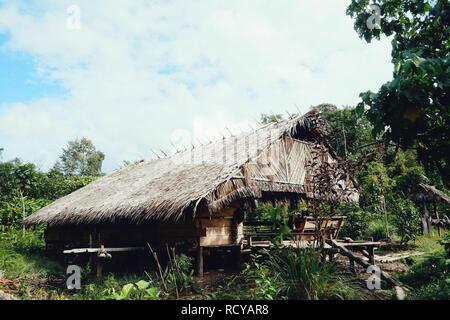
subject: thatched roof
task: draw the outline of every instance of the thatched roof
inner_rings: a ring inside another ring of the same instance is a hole
[[[146,161],[117,170],[58,200],[25,219],[25,225],[44,223],[51,225],[62,224],[80,224],[110,222],[115,222],[124,220],[138,223],[148,220],[177,220],[189,213],[195,215],[198,208],[205,208],[211,215],[234,201],[247,198],[260,198],[264,192],[283,192],[312,195],[307,184],[314,170],[307,170],[307,163],[312,162],[312,151],[324,146],[323,142],[330,133],[329,125],[321,118],[312,112],[303,116],[294,116],[286,120],[266,125],[250,133],[244,133],[178,153],[162,159]],[[297,161],[291,159],[294,168],[289,175],[298,174],[294,180],[279,178],[290,182],[276,181],[277,177],[268,179],[259,171],[261,166],[250,164],[258,162],[262,154],[286,136],[304,141],[295,151],[307,160]],[[356,202],[359,194],[352,183],[348,184],[349,174],[343,181],[340,173],[336,181],[335,194],[344,201]]]
[[[439,190],[434,186],[426,184],[422,183],[418,184],[416,189],[412,194],[412,198],[417,201],[422,202],[440,202],[448,204],[450,204],[450,197],[446,194],[443,192]]]

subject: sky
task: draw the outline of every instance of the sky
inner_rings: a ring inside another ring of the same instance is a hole
[[[16,1],[0,0],[0,148],[4,148],[3,161],[18,157],[45,170],[50,169],[69,140],[88,137],[106,156],[102,170],[109,172],[121,166],[123,160],[150,159],[160,148],[167,153],[173,152],[172,144],[198,144],[255,127],[259,114],[306,112],[313,104],[330,103],[340,106],[359,103],[359,92],[375,90],[392,77],[391,50],[390,42],[387,38],[367,44],[354,32],[352,19],[344,14],[349,0],[246,0],[151,1],[137,0],[38,0]]]

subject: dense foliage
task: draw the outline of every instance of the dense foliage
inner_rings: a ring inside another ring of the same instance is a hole
[[[53,201],[78,189],[86,185],[95,179],[95,177],[89,176],[68,176],[56,171],[47,172],[43,172],[36,168],[35,164],[23,163],[18,160],[8,162],[0,163],[0,223],[3,225],[12,225],[19,226],[23,218],[27,216]]]
[[[105,156],[102,152],[97,150],[92,141],[86,138],[83,138],[79,140],[69,141],[67,147],[63,151],[58,162],[55,164],[54,169],[66,175],[96,176],[101,175],[102,164]]]
[[[413,298],[427,300],[450,300],[450,260],[448,256],[446,256],[444,252],[438,251],[427,256],[412,266],[410,270],[405,274],[400,276],[400,280],[413,288]]]
[[[347,107],[339,109],[327,103],[313,108],[317,112],[325,116],[334,132],[328,142],[339,156],[349,161],[360,192],[360,203],[356,205],[346,205],[342,204],[333,209],[334,214],[346,216],[346,222],[341,232],[341,237],[346,236],[356,239],[372,239],[377,240],[389,238],[399,240],[402,244],[406,244],[416,239],[421,232],[420,221],[424,213],[419,203],[414,203],[410,197],[419,183],[429,183],[447,192],[439,173],[425,166],[419,161],[417,151],[413,149],[401,149],[396,146],[383,143],[379,134],[374,133],[373,126],[369,120],[367,114],[358,113],[355,108]],[[270,222],[279,230],[281,235],[289,235],[288,225],[292,214],[314,215],[314,210],[310,205],[300,202],[296,208],[290,208],[279,204],[275,207],[270,204],[261,204],[258,209],[259,218]],[[449,213],[447,207],[437,204],[438,209],[442,216]],[[325,204],[321,204],[319,210],[325,214],[331,209]]]
[[[57,163],[53,169],[48,172],[44,172],[40,170],[32,163],[24,163],[18,158],[5,162],[0,161],[0,225],[18,227],[24,218],[34,212],[55,200],[68,194],[86,185],[96,179],[101,172],[101,168],[104,157],[103,153],[97,150],[90,140],[83,138],[82,140],[69,141],[67,149],[64,149],[60,157],[61,161]],[[0,152],[0,157],[3,150],[1,147]]]
[[[228,278],[226,284],[217,288],[215,292],[207,297],[211,299],[235,299],[268,300],[281,299],[316,300],[331,299],[335,300],[362,299],[366,298],[366,293],[352,281],[350,276],[341,270],[334,264],[322,264],[317,251],[311,249],[295,248],[297,249],[276,247],[262,255],[253,255],[251,261],[245,265],[243,271],[239,274]]]
[[[347,9],[347,14],[355,18],[355,28],[360,36],[369,42],[373,39],[379,39],[383,34],[392,37],[392,61],[394,65],[393,79],[382,86],[377,93],[369,92],[361,93],[362,101],[356,110],[363,112],[365,106],[369,107],[366,114],[373,125],[374,133],[382,135],[386,142],[393,142],[405,148],[415,148],[419,160],[428,168],[436,168],[447,186],[450,186],[450,162],[448,156],[450,152],[450,99],[449,95],[450,87],[450,3],[446,0],[429,0],[425,1],[407,0],[375,0],[370,3],[379,6],[381,13],[379,28],[369,28],[367,21],[375,13],[369,9],[369,0],[353,0]]]

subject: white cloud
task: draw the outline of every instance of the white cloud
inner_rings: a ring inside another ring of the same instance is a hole
[[[104,169],[108,171],[118,167],[122,160],[151,156],[150,148],[170,149],[169,139],[176,128],[194,130],[199,122],[210,137],[216,131],[225,132],[225,126],[252,120],[261,113],[295,111],[295,104],[305,111],[312,105],[328,101],[337,105],[356,104],[361,91],[376,89],[391,77],[390,44],[385,40],[368,45],[357,37],[350,18],[345,15],[346,1],[259,0],[249,1],[88,1],[48,1],[30,2],[19,7],[12,2],[0,6],[0,30],[10,34],[7,50],[27,53],[35,57],[43,76],[60,82],[69,94],[63,98],[49,97],[40,100],[3,106],[0,110],[0,145],[5,148],[5,158],[15,156],[38,163],[45,169],[51,166],[67,140],[87,135],[107,156]],[[66,29],[66,9],[71,3],[81,7],[81,30]]]

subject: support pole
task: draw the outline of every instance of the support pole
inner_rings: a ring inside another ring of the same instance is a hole
[[[104,264],[103,258],[97,258],[96,265],[96,276],[97,278],[101,278],[103,274],[103,262]]]
[[[424,214],[423,218],[422,219],[423,230],[423,234],[428,234],[432,232],[431,219],[429,214],[428,209],[425,202],[423,202]]]
[[[439,237],[441,236],[440,227],[440,219],[437,207],[437,204],[435,200],[434,202],[434,210],[435,218],[436,218],[438,223],[437,224],[437,228]]]
[[[352,273],[356,274],[355,260],[353,256],[348,256],[349,260],[350,268],[352,272]]]
[[[196,275],[199,277],[203,277],[203,247],[199,245],[197,249],[196,266]]]
[[[233,253],[235,261],[235,267],[237,270],[241,270],[242,269],[243,261],[242,257],[241,246],[234,246],[233,249]]]
[[[369,262],[371,265],[375,265],[374,252],[374,247],[371,246],[367,248],[367,249],[369,256]]]

